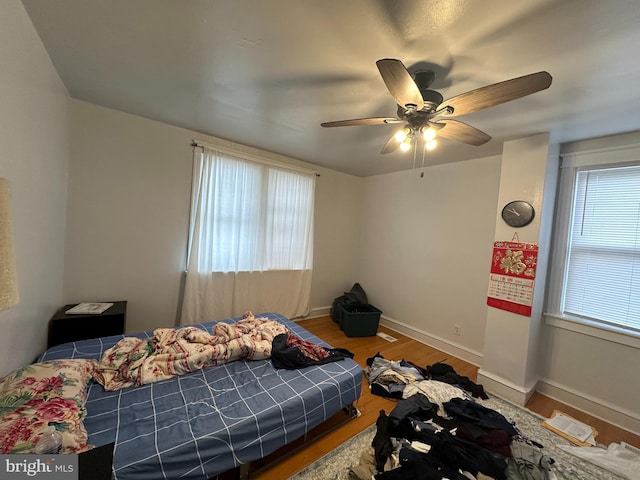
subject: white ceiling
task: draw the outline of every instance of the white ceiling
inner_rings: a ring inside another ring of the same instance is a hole
[[[480,148],[442,139],[436,151],[426,153],[425,165],[501,154],[503,141],[549,131],[553,141],[563,142],[640,130],[640,60],[640,8],[634,0],[186,0],[22,0],[25,7],[71,97],[288,156],[361,177],[412,168],[413,152],[381,155],[379,151],[398,126],[387,125],[322,128],[320,122],[373,116],[394,117],[397,109],[374,64],[380,58],[400,58],[410,71],[428,66],[438,75],[431,87],[447,98],[493,83],[546,69],[554,78],[549,90],[458,118],[494,137]],[[418,164],[423,162],[421,150],[416,157]]]

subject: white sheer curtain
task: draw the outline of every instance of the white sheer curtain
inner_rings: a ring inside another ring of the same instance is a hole
[[[183,325],[238,316],[249,310],[255,313],[270,311],[281,313],[293,319],[309,313],[313,249],[313,221],[315,174],[290,170],[284,167],[242,159],[204,147],[194,148],[194,162],[188,263],[181,320]]]

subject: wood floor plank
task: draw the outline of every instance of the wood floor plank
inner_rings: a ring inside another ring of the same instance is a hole
[[[334,321],[329,316],[300,321],[302,326],[335,347],[346,348],[355,354],[354,360],[365,369],[366,360],[378,353],[390,360],[406,359],[422,367],[426,367],[444,359],[461,375],[468,377],[476,383],[478,367],[384,327],[380,326],[378,331],[386,333],[398,339],[394,342],[389,342],[378,336],[354,338],[347,338]],[[258,480],[284,480],[376,422],[380,410],[385,410],[388,414],[395,405],[393,401],[371,394],[365,377],[363,381],[362,395],[357,406],[360,413],[359,417],[332,431],[252,477]],[[624,441],[640,447],[640,437],[540,394],[535,393],[526,407],[548,418],[554,409],[562,410],[577,419],[595,427],[598,432],[597,441],[606,445],[610,443]]]

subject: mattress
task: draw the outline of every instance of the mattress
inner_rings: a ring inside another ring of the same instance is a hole
[[[84,424],[89,436],[89,443],[99,446],[114,442],[113,476],[115,480],[203,479],[264,457],[301,436],[359,398],[362,384],[362,368],[350,358],[334,362],[295,370],[275,369],[270,360],[245,361],[241,360],[210,367],[160,382],[112,392],[106,391],[97,383],[92,382],[89,388]],[[124,336],[120,335],[69,343],[52,347],[41,356],[40,361],[67,358],[99,359],[104,351],[117,343]],[[296,323],[278,314],[263,313],[255,316],[278,321],[302,339],[328,347],[326,343]],[[152,331],[126,335],[142,338],[154,336]],[[207,322],[196,326],[210,331],[215,322]],[[231,323],[239,319],[222,320]]]

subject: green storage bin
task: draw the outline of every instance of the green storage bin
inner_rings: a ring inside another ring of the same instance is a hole
[[[377,333],[381,312],[380,310],[373,306],[368,304],[352,304],[350,305],[340,305],[340,322],[339,320],[340,327],[347,337],[354,337],[375,336]]]

